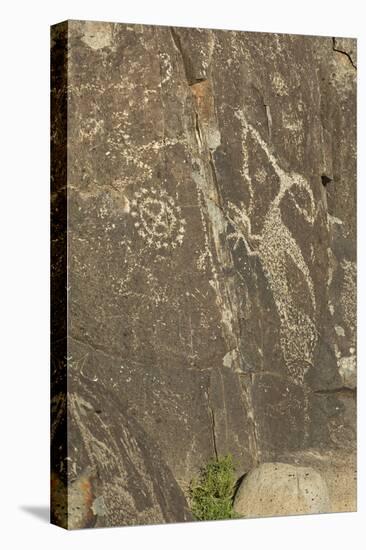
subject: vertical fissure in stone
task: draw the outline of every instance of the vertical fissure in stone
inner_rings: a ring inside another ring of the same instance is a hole
[[[224,210],[213,154],[208,145],[205,130],[205,124],[200,122],[200,107],[192,92],[192,99],[195,105],[194,118],[198,155],[195,159],[200,169],[200,178],[196,181],[205,201],[205,211],[211,227],[210,235],[213,241],[217,259],[217,267],[222,273],[224,269],[231,273],[235,273],[234,264],[230,250],[227,246],[226,240],[221,238],[221,233],[225,230],[227,223],[227,217]],[[235,282],[232,275],[228,278],[227,276],[216,278],[215,287],[217,298],[225,318],[222,322],[224,339],[229,351],[236,350],[233,363],[235,372],[242,372],[244,362],[241,352],[240,316],[237,306],[239,302]],[[259,452],[258,436],[254,419],[254,409],[251,394],[251,389],[245,383],[245,389],[241,383],[242,394],[250,423],[250,441],[251,453],[255,461],[258,462]],[[210,407],[216,453],[217,453],[215,426],[215,417],[213,409]]]
[[[185,75],[185,77],[189,85],[193,84],[191,77],[191,75],[190,64],[186,54],[182,46],[181,38],[176,28],[174,27],[170,27],[170,32],[175,46],[181,56]]]
[[[211,426],[212,444],[216,460],[218,460],[218,451],[216,434],[216,430],[215,415],[214,410],[211,404],[209,386],[207,389],[207,394],[208,406],[209,414],[211,418]]]

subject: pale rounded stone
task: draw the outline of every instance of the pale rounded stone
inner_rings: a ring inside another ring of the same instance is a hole
[[[264,463],[247,474],[241,484],[235,497],[234,508],[237,513],[244,517],[283,516],[289,515],[326,513],[331,509],[327,486],[321,475],[310,467],[303,467],[282,463]]]

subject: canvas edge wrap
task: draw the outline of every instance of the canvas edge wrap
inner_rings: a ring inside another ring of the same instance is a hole
[[[50,438],[51,448],[50,464],[51,468],[50,507],[50,522],[64,528],[68,527],[67,464],[68,449],[67,419],[67,344],[68,324],[67,291],[67,225],[68,221],[67,210],[67,137],[68,63],[67,55],[68,43],[68,21],[51,26],[50,30],[51,48],[51,80],[50,84],[51,128],[50,144],[51,150],[51,285],[51,430]]]

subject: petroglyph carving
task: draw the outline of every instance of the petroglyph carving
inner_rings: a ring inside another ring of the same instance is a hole
[[[148,246],[157,249],[162,249],[175,248],[182,244],[184,238],[186,221],[181,214],[181,208],[175,202],[173,198],[163,189],[158,189],[152,188],[149,190],[142,187],[139,191],[135,192],[134,197],[131,203],[132,205],[131,215],[135,218],[134,225],[137,231],[138,235],[144,239]]]
[[[315,210],[314,198],[310,186],[304,177],[297,173],[284,171],[257,130],[246,121],[242,113],[237,111],[236,115],[242,123],[244,140],[249,132],[262,149],[280,181],[280,189],[270,205],[260,234],[253,234],[251,227],[250,208],[246,209],[243,203],[238,207],[229,202],[228,207],[229,219],[234,230],[228,237],[235,240],[234,250],[242,240],[249,255],[255,255],[259,257],[272,291],[281,320],[281,346],[287,368],[296,383],[302,383],[305,374],[313,360],[313,352],[317,338],[314,317],[316,307],[313,281],[299,245],[287,226],[283,222],[280,209],[281,201],[291,198],[299,214],[309,224],[314,224]],[[295,288],[286,274],[288,261],[294,264],[304,279],[313,314],[311,316],[297,306],[293,294]],[[248,169],[248,158],[244,158],[243,173],[251,191],[251,199],[254,192]]]
[[[350,261],[344,260],[341,265],[343,269],[344,279],[343,284],[341,290],[340,302],[342,306],[344,312],[345,320],[349,326],[354,327],[355,323],[356,315],[356,267],[355,263]]]
[[[171,63],[170,56],[166,53],[160,53],[161,65],[163,70],[165,74],[164,78],[162,80],[162,84],[163,84],[170,80],[173,72],[172,64]]]

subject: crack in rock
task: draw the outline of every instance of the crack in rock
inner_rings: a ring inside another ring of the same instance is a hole
[[[333,51],[340,53],[346,56],[349,60],[352,66],[355,70],[357,70],[357,66],[353,60],[352,57],[350,53],[339,48],[337,48],[337,40],[334,36],[332,39],[333,43]]]

